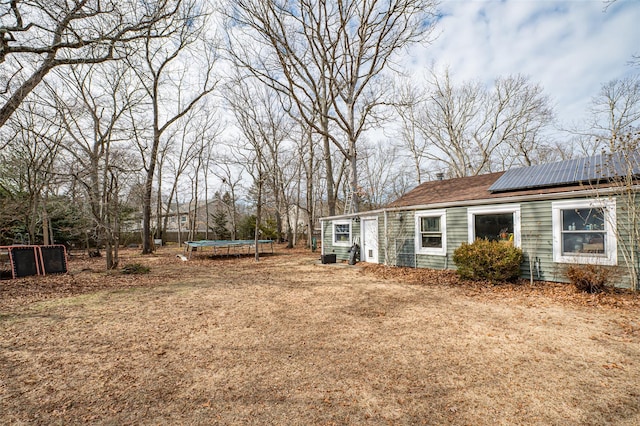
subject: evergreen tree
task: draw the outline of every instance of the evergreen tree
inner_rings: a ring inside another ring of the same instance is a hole
[[[232,237],[227,227],[228,220],[226,213],[222,210],[217,210],[211,214],[211,217],[213,224],[210,228],[213,233],[214,239],[219,240],[228,240]]]

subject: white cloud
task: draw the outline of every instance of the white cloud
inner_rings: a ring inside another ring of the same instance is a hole
[[[439,36],[429,47],[413,49],[410,53],[411,67],[418,76],[433,63],[438,69],[448,65],[456,81],[477,79],[489,85],[496,77],[520,73],[530,76],[531,80],[541,84],[554,102],[560,122],[564,124],[584,118],[591,98],[596,95],[602,84],[640,70],[629,66],[628,62],[634,54],[640,53],[640,6],[633,0],[620,0],[605,10],[605,2],[590,0],[559,1],[555,0],[534,1],[530,0],[444,0],[440,3],[443,14],[436,30]]]

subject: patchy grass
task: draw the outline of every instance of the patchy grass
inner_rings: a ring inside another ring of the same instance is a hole
[[[175,251],[162,248],[156,256],[141,257],[132,252],[131,258],[152,268],[150,274],[134,276],[102,273],[100,259],[71,260],[71,275],[0,281],[0,411],[5,424],[445,424],[640,424],[640,335],[637,296],[626,294],[583,295],[566,285],[542,283],[499,286],[461,283],[450,273],[375,266],[319,265],[317,255],[281,250],[257,263],[249,258],[195,259],[186,263],[175,258]]]

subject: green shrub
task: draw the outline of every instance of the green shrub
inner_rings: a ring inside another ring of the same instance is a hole
[[[492,282],[497,282],[513,280],[520,276],[520,266],[523,260],[523,254],[521,249],[513,246],[511,243],[498,241],[490,241],[486,239],[478,239],[472,243],[464,243],[454,251],[453,260],[457,267],[457,272],[461,278],[473,280],[488,280]]]
[[[600,265],[593,265],[589,264],[585,265],[575,265],[571,265],[566,268],[566,275],[572,285],[579,291],[589,293],[598,293],[604,291],[607,287],[612,270]]]
[[[146,274],[150,273],[150,268],[147,266],[143,265],[139,263],[134,263],[132,264],[128,264],[123,267],[122,272],[124,274]]]

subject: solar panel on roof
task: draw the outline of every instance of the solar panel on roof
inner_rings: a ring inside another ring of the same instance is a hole
[[[496,192],[564,185],[587,182],[593,182],[603,179],[609,179],[618,176],[625,176],[630,171],[632,175],[636,176],[640,175],[640,152],[634,151],[626,154],[625,153],[603,154],[585,158],[573,159],[547,164],[525,167],[506,171],[488,190],[492,192]]]

